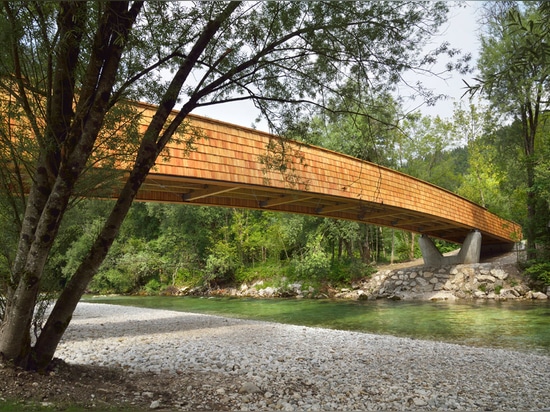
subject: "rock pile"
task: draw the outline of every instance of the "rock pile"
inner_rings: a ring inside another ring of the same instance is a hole
[[[344,290],[335,296],[342,298],[375,299],[379,298],[436,300],[447,299],[493,299],[497,300],[520,299],[548,299],[547,295],[541,292],[532,292],[519,276],[510,276],[510,272],[491,263],[479,263],[458,265],[441,268],[417,267],[395,270],[385,270],[377,272],[373,277],[363,282],[353,290]]]

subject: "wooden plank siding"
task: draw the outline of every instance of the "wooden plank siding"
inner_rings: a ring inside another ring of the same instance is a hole
[[[267,169],[260,159],[271,154],[267,148],[271,138],[278,142],[278,137],[256,130],[190,114],[189,120],[193,126],[201,129],[206,137],[195,144],[196,150],[187,154],[181,145],[172,144],[168,147],[169,158],[160,158],[138,195],[138,200],[258,209],[314,215],[365,222],[420,233],[454,242],[461,243],[470,231],[476,229],[482,233],[484,245],[509,245],[521,239],[521,227],[489,212],[482,207],[439,187],[390,169],[325,149],[296,142],[284,141],[285,151],[289,161],[285,172]],[[154,110],[153,106],[138,104],[144,115],[142,120],[144,129]]]

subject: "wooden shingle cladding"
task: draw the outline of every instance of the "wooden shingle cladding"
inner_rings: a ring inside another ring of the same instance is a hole
[[[498,217],[480,206],[450,192],[420,180],[381,166],[328,150],[295,142],[284,141],[284,150],[277,137],[263,132],[202,117],[190,115],[189,119],[192,125],[202,130],[206,137],[195,142],[196,150],[187,154],[182,145],[170,144],[168,150],[169,157],[160,157],[138,195],[138,200],[257,209],[306,214],[358,221],[420,233],[460,244],[471,230],[476,229],[482,233],[484,245],[501,245],[512,244],[521,238],[521,226]],[[265,160],[273,158],[283,150],[285,154],[286,167],[283,171],[267,168]],[[141,105],[144,126],[152,114],[153,106]],[[270,139],[275,142],[275,153],[267,149]]]

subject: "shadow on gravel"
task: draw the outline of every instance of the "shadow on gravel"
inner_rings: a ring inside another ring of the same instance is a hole
[[[188,313],[176,313],[163,310],[156,310],[100,304],[80,303],[63,338],[63,342],[83,341],[91,339],[119,338],[141,336],[145,338],[149,335],[189,332],[189,337],[193,338],[200,335],[221,335],[229,333],[235,333],[235,328],[257,325],[259,322],[251,320],[230,319],[216,316]],[[109,306],[109,315],[105,316],[105,306]],[[146,319],[143,318],[146,311]]]

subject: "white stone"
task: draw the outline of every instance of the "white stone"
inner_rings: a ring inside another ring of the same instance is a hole
[[[478,275],[476,278],[478,282],[489,282],[494,283],[496,280],[496,278],[490,275]]]
[[[428,405],[427,404],[427,403],[424,399],[416,397],[413,400],[413,402],[416,407],[420,407]]]
[[[253,383],[249,382],[245,382],[241,387],[239,390],[239,393],[246,394],[260,393],[261,391],[261,389]]]
[[[446,410],[453,406],[458,410],[539,410],[546,405],[550,386],[550,372],[547,355],[502,349],[471,347],[440,342],[272,323],[169,311],[96,304],[80,302],[56,355],[70,364],[78,357],[81,364],[102,364],[110,368],[125,363],[129,374],[145,372],[152,361],[151,354],[163,353],[158,368],[173,367],[173,376],[191,410],[201,406],[200,402],[214,400],[216,388],[224,387],[227,393],[219,397],[230,410],[254,411],[284,409],[305,410],[370,410],[379,409],[406,410],[417,409]],[[237,393],[245,382],[266,390],[263,396],[252,393]],[[226,365],[238,363],[245,365],[247,370],[226,370],[214,368],[218,361]],[[453,297],[451,292],[430,292],[422,296],[426,299]],[[197,384],[187,386],[188,377],[175,374],[177,369],[195,376]],[[179,406],[166,404],[166,399],[159,399],[160,410],[179,410]],[[424,406],[415,406],[415,397],[419,403],[426,402]],[[111,347],[112,351],[102,351],[103,347]],[[299,391],[297,398],[293,397],[293,391]],[[132,361],[126,358],[131,351]],[[148,404],[154,399],[144,398]],[[203,358],[200,364],[193,360]]]
[[[417,279],[416,277],[416,281],[420,286],[424,286],[428,284],[428,283],[424,278],[420,277],[418,277]]]
[[[501,269],[492,269],[490,272],[493,276],[501,280],[504,280],[508,278],[508,273]]]
[[[461,273],[457,273],[453,280],[454,283],[458,284],[462,284],[464,281],[464,277],[465,279],[464,273],[460,272]]]

